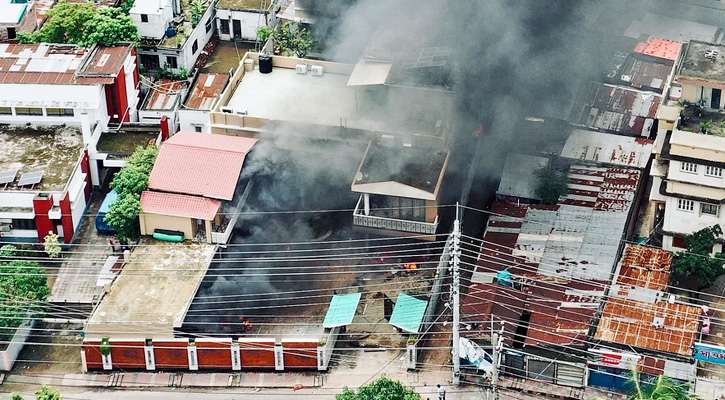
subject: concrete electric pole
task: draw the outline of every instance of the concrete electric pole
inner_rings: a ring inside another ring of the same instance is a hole
[[[460,229],[460,209],[458,203],[456,205],[456,218],[454,222],[453,236],[452,265],[452,284],[451,289],[453,313],[452,342],[453,368],[453,384],[456,386],[460,385],[460,356],[459,351],[460,335],[459,331],[460,321],[460,273],[459,269],[460,265],[460,238],[461,234]]]
[[[492,356],[493,366],[491,382],[494,400],[499,400],[498,384],[499,376],[499,371],[501,363],[502,352],[503,348],[503,336],[504,328],[502,322],[502,326],[500,332],[496,332],[492,333]]]

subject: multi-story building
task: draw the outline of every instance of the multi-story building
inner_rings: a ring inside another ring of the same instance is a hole
[[[714,136],[674,129],[666,134],[662,142],[662,146],[655,149],[657,157],[652,166],[651,173],[653,180],[650,199],[658,211],[658,217],[655,225],[663,237],[663,248],[667,250],[679,250],[685,247],[684,240],[686,236],[699,230],[716,224],[725,225],[725,215],[720,210],[722,204],[725,200],[725,182],[723,172],[725,168],[725,137]],[[723,245],[716,245],[714,251],[721,251]]]
[[[98,185],[99,164],[100,160],[95,148],[102,134],[108,130],[108,124],[137,121],[137,112],[139,80],[135,46],[129,43],[108,47],[95,46],[89,49],[73,45],[44,44],[16,45],[0,44],[0,124],[16,125],[53,126],[63,125],[79,127],[83,135],[83,144],[87,146],[91,161],[90,172],[93,184]]]
[[[216,22],[220,40],[238,40],[253,41],[257,40],[257,28],[266,26],[271,27],[276,25],[277,19],[276,12],[279,8],[274,0],[219,0],[216,6]]]
[[[18,32],[31,32],[35,30],[37,26],[37,20],[35,2],[24,0],[0,0],[0,41],[16,40]]]
[[[180,73],[182,67],[190,72],[194,67],[197,59],[210,39],[214,32],[215,1],[203,1],[203,12],[198,16],[191,10],[192,6],[183,8],[180,0],[153,0],[151,1],[137,1],[129,13],[137,27],[141,41],[139,52],[141,63],[149,70],[157,69],[165,67],[175,73]]]
[[[707,108],[720,109],[725,106],[725,97],[721,94],[725,86],[725,46],[707,43],[693,40],[689,44],[681,68],[677,77],[677,82],[682,86],[681,100],[698,103]]]

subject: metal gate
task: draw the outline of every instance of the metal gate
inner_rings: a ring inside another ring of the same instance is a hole
[[[575,387],[581,387],[585,386],[586,376],[586,369],[584,365],[579,366],[570,364],[557,363],[556,374],[556,384],[561,385]]]
[[[527,367],[527,377],[534,380],[541,381],[550,382],[554,382],[556,366],[555,362],[552,360],[539,360],[531,358],[528,358]]]

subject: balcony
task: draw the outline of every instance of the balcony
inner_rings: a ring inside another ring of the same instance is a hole
[[[365,215],[363,205],[363,196],[361,196],[357,204],[353,214],[353,225],[363,227],[390,230],[418,234],[424,234],[435,235],[438,223],[438,219],[437,215],[434,222],[427,222],[413,221],[375,216],[369,215]]]

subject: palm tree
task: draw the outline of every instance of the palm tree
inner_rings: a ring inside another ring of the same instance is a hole
[[[679,384],[671,378],[664,375],[659,375],[653,383],[649,384],[643,384],[638,372],[635,368],[632,372],[632,376],[629,381],[634,387],[633,393],[629,400],[697,400],[697,396],[689,394],[689,385],[685,384]]]

